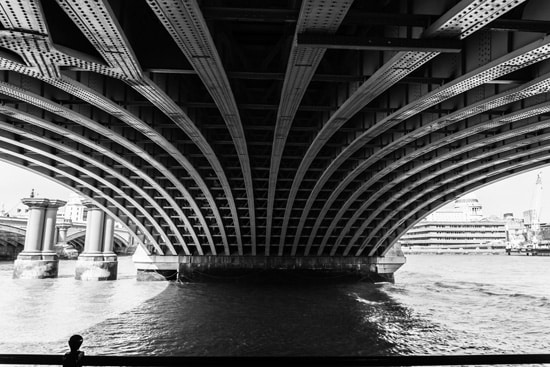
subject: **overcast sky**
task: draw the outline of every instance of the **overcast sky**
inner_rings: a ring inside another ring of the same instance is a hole
[[[506,179],[476,191],[476,195],[483,206],[483,215],[488,216],[493,214],[501,217],[504,212],[513,212],[517,217],[521,217],[523,211],[531,208],[537,173],[542,170],[543,194],[543,200],[542,221],[550,222],[550,202],[545,198],[550,198],[550,167],[542,169],[529,172]],[[47,179],[25,170],[0,161],[0,170],[2,179],[0,181],[0,205],[3,205],[4,210],[8,211],[20,204],[21,198],[30,196],[30,190],[34,188],[39,197],[67,200],[71,191]]]

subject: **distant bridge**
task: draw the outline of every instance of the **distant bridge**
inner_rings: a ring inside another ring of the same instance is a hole
[[[383,258],[398,266],[401,253],[393,247],[400,235],[428,213],[463,194],[505,177],[550,164],[550,132],[548,91],[550,87],[550,2],[543,0],[424,0],[355,1],[351,0],[237,1],[223,7],[195,0],[26,0],[4,0],[0,12],[0,95],[0,159],[41,174],[93,200],[107,214],[118,219],[142,242],[143,259],[155,263],[216,262],[215,257],[262,264],[282,259],[299,264],[304,259],[380,265]]]
[[[15,258],[16,255],[23,250],[26,234],[27,218],[9,217],[0,217],[0,258]],[[76,249],[79,253],[83,251],[86,231],[86,223],[66,222],[60,220],[59,223],[63,223],[68,227],[65,242],[66,243]],[[117,228],[114,234],[114,251],[118,254],[126,254],[128,250],[133,251],[132,247],[133,241],[129,233],[125,229]],[[59,243],[59,226],[58,224],[56,235],[54,239],[54,243]]]

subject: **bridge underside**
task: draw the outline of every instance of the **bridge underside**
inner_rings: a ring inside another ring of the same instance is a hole
[[[463,194],[500,179],[550,163],[549,76],[550,38],[550,3],[542,0],[421,0],[355,1],[351,0],[233,1],[230,5],[219,1],[103,0],[3,0],[0,13],[0,159],[46,176],[84,195],[120,221],[141,241],[147,254],[172,256],[369,257],[386,255],[401,234],[428,213]]]

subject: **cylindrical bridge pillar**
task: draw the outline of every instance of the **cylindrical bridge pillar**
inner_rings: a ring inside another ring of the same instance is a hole
[[[82,202],[88,208],[86,233],[84,250],[78,257],[75,272],[75,278],[78,280],[116,280],[118,264],[116,255],[112,252],[114,238],[114,219],[105,215],[102,210],[89,201]]]
[[[78,256],[78,251],[71,245],[67,243],[68,231],[70,227],[72,227],[72,219],[65,219],[64,221],[56,225],[58,231],[57,234],[57,242],[54,247],[56,252],[60,258],[71,259],[76,259]]]
[[[29,279],[54,278],[58,276],[58,258],[56,254],[53,250],[53,243],[55,234],[56,216],[58,208],[66,204],[65,201],[31,197],[22,199],[23,204],[29,206],[29,215],[25,240],[24,249],[15,260],[13,277]]]

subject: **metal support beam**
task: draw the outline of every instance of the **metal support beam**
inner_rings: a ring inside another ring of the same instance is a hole
[[[399,51],[433,52],[446,53],[459,53],[462,49],[462,42],[455,39],[418,39],[357,37],[338,35],[333,35],[311,34],[305,33],[297,35],[297,45],[305,47],[331,49],[357,50],[361,51],[366,50]]]

